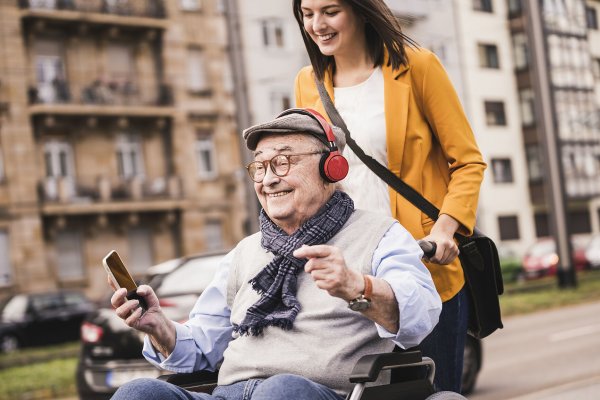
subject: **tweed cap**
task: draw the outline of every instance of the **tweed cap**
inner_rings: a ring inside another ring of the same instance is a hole
[[[243,137],[249,150],[255,150],[259,140],[263,134],[283,134],[304,133],[313,135],[327,145],[328,141],[325,132],[317,120],[309,115],[295,112],[280,116],[271,121],[249,127],[243,131]],[[338,127],[331,125],[336,140],[336,144],[341,154],[345,145],[345,137],[343,131]]]

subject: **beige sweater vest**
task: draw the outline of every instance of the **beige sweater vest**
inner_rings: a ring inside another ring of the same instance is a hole
[[[347,380],[358,359],[364,355],[391,351],[394,345],[391,341],[379,337],[374,323],[359,313],[350,310],[344,300],[331,296],[325,291],[318,288],[309,274],[299,272],[297,297],[302,307],[290,332],[277,327],[266,327],[262,336],[240,336],[234,333],[234,337],[224,354],[224,360],[219,372],[219,385],[225,385],[253,378],[266,378],[278,374],[286,373],[300,375],[326,386],[341,394],[351,391],[353,385]],[[338,234],[326,244],[341,248],[348,267],[366,274],[372,274],[372,256],[381,239],[394,222],[392,218],[360,210],[356,210]],[[236,248],[230,272],[228,292],[228,302],[231,309],[231,323],[238,324],[244,319],[246,310],[258,300],[259,296],[247,282],[274,258],[260,246],[261,234],[257,233],[243,240]]]

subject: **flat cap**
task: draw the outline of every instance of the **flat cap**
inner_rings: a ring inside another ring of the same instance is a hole
[[[293,112],[278,117],[271,121],[249,127],[243,131],[243,137],[249,150],[255,150],[259,140],[263,134],[283,134],[304,133],[313,135],[327,145],[328,141],[325,133],[322,127],[316,119],[305,113]],[[336,144],[340,152],[343,152],[345,144],[345,137],[343,131],[338,127],[331,125],[336,140]]]

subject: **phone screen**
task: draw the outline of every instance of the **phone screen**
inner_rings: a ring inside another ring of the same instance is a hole
[[[103,262],[105,266],[110,272],[119,287],[126,288],[128,292],[133,291],[138,287],[123,263],[116,251],[112,250],[104,259]]]

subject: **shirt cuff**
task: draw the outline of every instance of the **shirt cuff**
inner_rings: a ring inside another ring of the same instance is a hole
[[[195,343],[189,328],[179,323],[174,322],[176,330],[176,343],[172,353],[166,358],[154,348],[148,335],[145,336],[142,354],[151,364],[163,369],[180,373],[186,373],[193,372],[196,361],[196,352]]]

